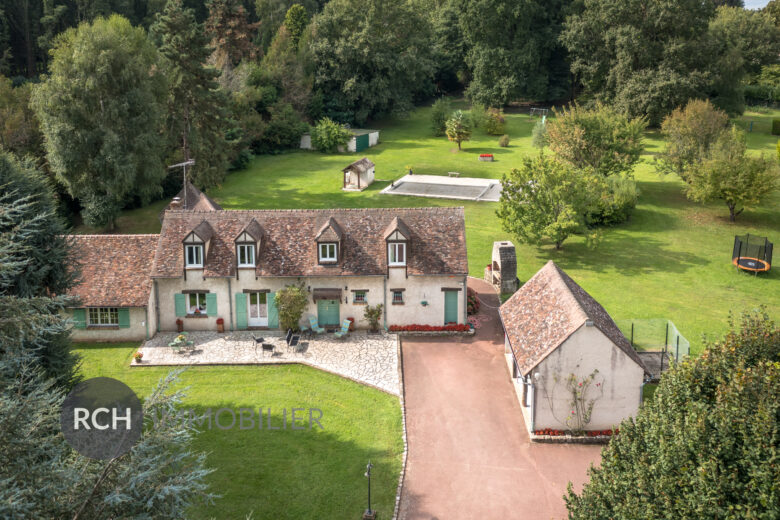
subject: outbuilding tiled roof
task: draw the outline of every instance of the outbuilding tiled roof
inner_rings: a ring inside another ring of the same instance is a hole
[[[553,262],[549,262],[502,305],[499,312],[519,369],[524,376],[531,372],[539,363],[557,348],[573,333],[589,320],[618,347],[640,366],[645,368],[636,352],[604,308]]]
[[[342,172],[353,171],[357,173],[363,173],[367,171],[371,168],[375,166],[373,162],[365,157],[361,159],[352,163],[342,170],[344,171]]]
[[[151,277],[170,278],[182,276],[184,266],[182,240],[205,219],[215,231],[204,264],[203,277],[235,276],[235,239],[251,220],[255,219],[265,232],[257,259],[256,276],[304,276],[383,275],[387,273],[387,252],[383,233],[395,218],[402,219],[411,235],[407,253],[407,274],[412,275],[432,274],[463,275],[468,273],[465,237],[464,208],[373,208],[365,209],[282,210],[166,211]],[[317,258],[316,237],[332,218],[337,224],[341,235],[339,261],[332,265],[320,265]]]
[[[110,307],[142,307],[147,305],[152,285],[150,275],[159,235],[73,235],[72,262],[77,265],[81,273],[78,284],[69,291],[69,295],[79,297],[82,306],[89,307],[105,306]]]

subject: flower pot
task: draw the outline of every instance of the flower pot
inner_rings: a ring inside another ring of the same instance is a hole
[[[181,333],[184,329],[183,328],[183,322],[181,319],[177,319],[176,322],[177,328],[177,332]]]
[[[354,332],[355,330],[355,319],[352,317],[347,317],[346,319],[350,321],[349,332]]]
[[[224,323],[218,323],[217,326],[217,331],[220,333],[224,333]]]

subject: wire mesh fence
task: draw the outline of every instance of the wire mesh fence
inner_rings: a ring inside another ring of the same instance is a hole
[[[690,343],[679,331],[672,321],[665,319],[629,319],[627,320],[616,320],[617,325],[636,350],[650,352],[654,351],[666,353],[678,361],[690,354]]]

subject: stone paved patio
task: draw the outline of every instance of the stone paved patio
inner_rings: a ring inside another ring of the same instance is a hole
[[[288,351],[283,336],[278,333],[265,331],[221,333],[211,332],[190,332],[187,337],[194,343],[189,353],[178,353],[168,346],[178,333],[159,333],[153,338],[145,342],[139,350],[144,354],[142,364],[131,362],[133,367],[168,365],[251,364],[269,364],[300,363],[328,371],[359,382],[373,386],[392,394],[399,395],[399,382],[397,341],[395,335],[381,334],[352,333],[347,339],[339,340],[329,334],[311,339],[302,338],[303,353]],[[274,354],[264,353],[260,345],[256,345],[252,333],[264,338],[266,343],[272,343],[276,346]]]

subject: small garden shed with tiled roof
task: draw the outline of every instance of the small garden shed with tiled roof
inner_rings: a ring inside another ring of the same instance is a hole
[[[639,408],[646,370],[636,352],[604,308],[553,262],[549,262],[500,307],[500,314],[505,333],[506,357],[528,429],[534,431],[549,429],[579,432],[616,428],[622,420],[635,414]]]
[[[354,162],[342,170],[343,174],[343,184],[342,189],[346,191],[361,191],[369,186],[374,181],[375,171],[375,164],[366,157]]]

